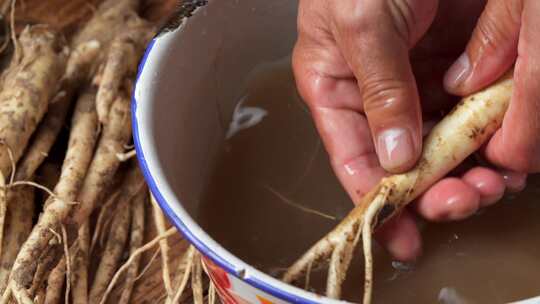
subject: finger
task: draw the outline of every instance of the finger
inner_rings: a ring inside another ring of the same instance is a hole
[[[339,77],[343,76],[335,66],[331,67],[323,66],[330,56],[337,65],[341,64],[340,60],[323,52],[318,48],[309,47],[307,42],[298,41],[293,54],[293,68],[299,93],[307,103],[311,111],[315,124],[330,158],[332,166],[338,178],[354,202],[358,202],[361,196],[365,193],[384,176],[385,172],[380,166],[377,159],[366,119],[360,113],[362,104],[358,88],[354,80]]]
[[[415,204],[417,211],[428,220],[437,221],[446,221],[463,219],[475,213],[478,209],[480,205],[480,193],[474,188],[458,178],[445,178],[437,183],[419,198]]]
[[[473,168],[463,175],[462,180],[477,191],[480,195],[480,207],[484,207],[492,204],[498,201],[503,197],[505,190],[505,183],[501,174],[491,169],[480,167]]]
[[[312,111],[315,123],[330,157],[331,164],[338,178],[349,194],[355,203],[359,202],[360,197],[372,188],[386,173],[380,166],[376,155],[365,116],[350,110],[316,107]]]
[[[401,214],[386,223],[376,231],[375,236],[376,240],[396,259],[402,261],[411,261],[420,256],[422,249],[421,238],[413,216],[405,209]]]
[[[464,53],[456,61],[446,73],[444,81],[446,89],[450,92],[457,95],[467,95],[488,85],[500,77],[514,62],[517,55],[517,49],[521,20],[522,0],[509,1],[505,0],[489,0],[481,16]]]
[[[345,59],[349,64],[357,80],[364,108],[375,143],[378,157],[383,168],[392,172],[404,171],[412,167],[418,158],[421,150],[421,112],[418,94],[408,55],[409,48],[413,41],[423,34],[434,17],[433,5],[419,5],[426,1],[406,0],[386,1],[374,0],[366,1],[344,1],[337,4],[335,37]]]
[[[301,33],[308,30],[299,26],[300,36],[294,48],[292,58],[292,65],[296,83],[297,89],[300,95],[309,106],[333,107],[337,108],[350,109],[359,112],[363,110],[360,93],[357,84],[341,54],[333,42],[324,43],[319,40],[312,39],[308,34]]]
[[[525,187],[526,186],[527,174],[521,173],[505,170],[501,170],[501,174],[503,178],[506,187],[508,191],[513,192],[518,192],[522,191]]]
[[[503,121],[502,127],[489,142],[486,148],[486,155],[489,161],[503,168],[517,172],[526,173],[540,172],[540,104],[539,100],[540,92],[540,56],[538,52],[540,48],[540,23],[538,19],[540,15],[540,1],[524,1],[522,21],[523,23],[520,34],[518,50],[518,56],[514,72],[514,88],[511,102]]]

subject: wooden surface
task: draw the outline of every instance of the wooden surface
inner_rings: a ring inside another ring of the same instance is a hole
[[[48,24],[68,36],[74,32],[80,24],[89,18],[101,1],[97,0],[17,0],[16,5],[16,28],[19,30],[28,24]],[[163,303],[165,292],[162,281],[161,261],[158,255],[143,276],[136,282],[130,303]],[[174,0],[142,0],[141,15],[147,19],[159,24],[163,23],[174,11],[180,1]],[[169,240],[171,258],[170,264],[172,275],[180,258],[188,246],[187,242],[178,235]],[[155,249],[144,255],[141,264],[141,268],[148,264]],[[147,229],[145,242],[151,240],[156,234],[155,229]],[[151,211],[147,207],[147,224],[151,219]],[[188,293],[183,303],[191,303],[192,301]],[[0,0],[0,6],[10,0]]]

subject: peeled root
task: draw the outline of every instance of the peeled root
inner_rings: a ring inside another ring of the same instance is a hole
[[[132,214],[131,233],[129,246],[130,248],[130,255],[132,254],[142,245],[144,236],[144,219],[145,213],[144,206],[146,198],[146,191],[141,191],[134,200],[132,209]],[[118,304],[127,304],[129,303],[135,280],[136,280],[140,261],[140,256],[133,260],[133,262],[128,269],[125,276],[123,289]],[[143,271],[140,273],[144,273],[144,269]]]
[[[371,191],[365,195],[347,217],[289,268],[283,278],[285,282],[297,281],[312,263],[316,263],[332,255],[329,280],[331,279],[336,286],[327,289],[332,297],[339,298],[341,286],[349,265],[350,259],[346,258],[340,261],[339,257],[348,257],[349,250],[353,250],[358,240],[356,236],[360,233],[363,240],[366,260],[364,303],[369,303],[371,299],[372,279],[371,234],[373,227],[379,226],[398,213],[409,203],[462,162],[467,157],[478,149],[500,126],[512,94],[512,76],[510,72],[489,88],[465,98],[442,120],[433,129],[424,142],[424,149],[417,166],[407,173],[386,177]]]

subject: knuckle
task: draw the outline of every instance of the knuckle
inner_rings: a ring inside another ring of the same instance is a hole
[[[378,77],[374,76],[368,78],[362,82],[360,87],[364,104],[364,108],[366,112],[385,111],[386,109],[400,107],[401,107],[404,99],[399,97],[403,96],[406,89],[406,83],[400,80],[390,77]]]
[[[361,5],[353,2],[357,1],[347,1],[349,4],[339,9],[335,9],[334,16],[334,25],[336,29],[344,34],[364,35],[368,33],[376,31],[377,27],[377,18],[378,14],[375,12],[370,12],[370,10],[366,9]]]
[[[414,11],[409,4],[407,0],[388,0],[389,11],[392,17],[392,22],[396,32],[405,42],[409,41],[412,34],[413,29],[415,29],[417,23],[416,19],[416,15]]]
[[[486,13],[482,15],[477,27],[476,35],[483,48],[495,51],[499,48],[501,44],[508,40],[513,39],[512,38],[506,29],[505,22],[507,21],[501,20],[497,20],[497,18],[494,14],[487,10]]]

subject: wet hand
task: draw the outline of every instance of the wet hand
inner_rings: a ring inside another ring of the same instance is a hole
[[[335,173],[353,200],[358,201],[385,174],[403,172],[414,166],[422,150],[422,133],[457,101],[444,91],[442,76],[456,58],[459,57],[476,25],[471,42],[467,45],[467,55],[462,56],[445,77],[446,89],[454,94],[466,95],[487,85],[502,74],[516,58],[517,38],[508,42],[502,41],[512,36],[500,30],[499,26],[510,31],[515,29],[514,21],[519,19],[517,13],[508,20],[511,11],[499,8],[513,1],[493,0],[484,9],[485,1],[458,0],[438,3],[436,0],[301,0],[298,20],[299,37],[293,53],[293,67],[299,92],[309,106],[316,125],[327,150]],[[505,170],[475,167],[460,175],[443,179],[431,188],[412,207],[426,218],[437,221],[461,219],[473,214],[480,208],[499,201],[506,189],[517,190],[524,188],[526,173],[535,170],[532,155],[540,155],[536,149],[540,132],[529,131],[531,126],[540,126],[538,119],[532,120],[529,117],[539,112],[525,99],[516,106],[513,100],[504,124],[487,146],[486,158]],[[397,260],[412,260],[421,253],[421,240],[412,213],[406,212],[377,231],[377,238]],[[519,75],[530,75],[520,71],[520,64],[516,67],[516,93],[534,95],[524,88],[520,90]],[[504,137],[505,130],[512,130],[516,124],[522,135],[511,138],[511,143]],[[518,159],[510,157],[515,146],[527,151]],[[521,70],[536,68],[521,62]],[[526,86],[533,86],[534,77],[529,77]],[[491,17],[492,21],[504,21],[500,25],[488,23]],[[529,35],[539,35],[540,31],[533,31]],[[487,41],[482,35],[491,35]],[[516,12],[523,7],[516,5]],[[501,49],[498,45],[501,43],[505,46]],[[521,115],[511,113],[518,111]]]

